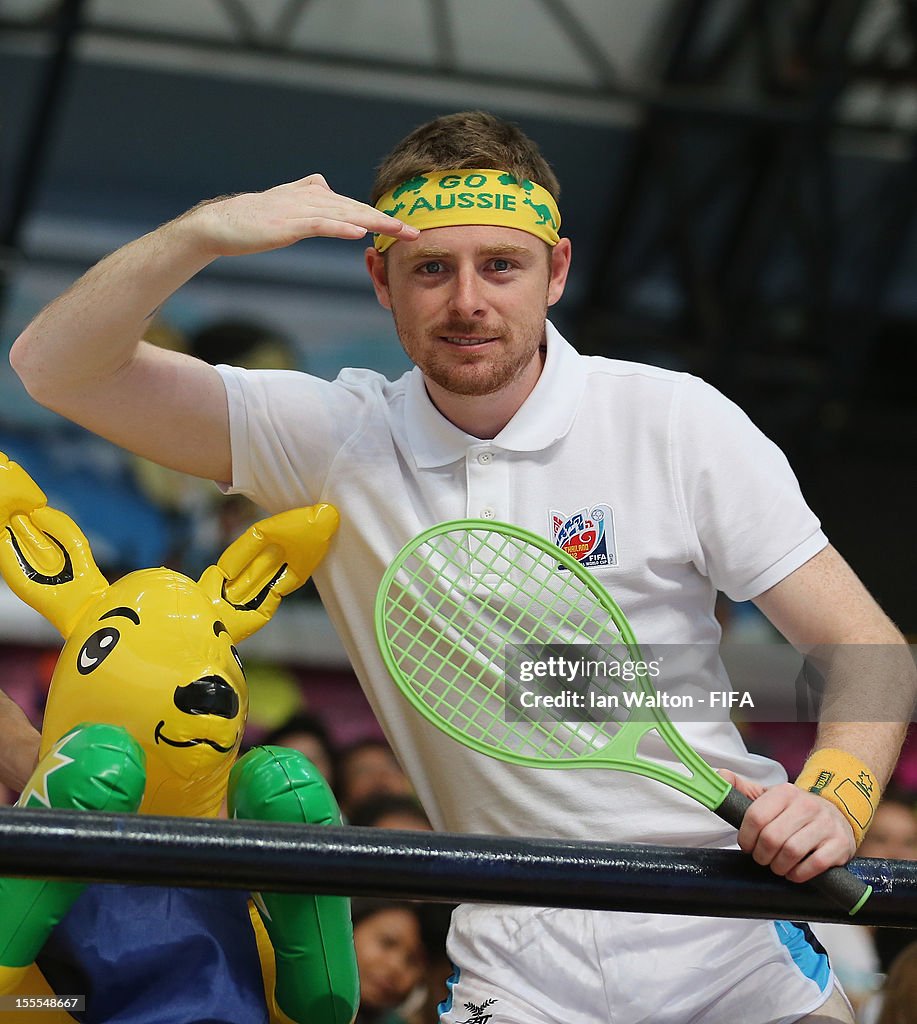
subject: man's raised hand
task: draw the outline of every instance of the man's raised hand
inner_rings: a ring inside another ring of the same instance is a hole
[[[282,184],[258,193],[245,193],[208,200],[194,207],[174,223],[186,230],[192,229],[204,250],[212,257],[249,254],[279,249],[309,237],[329,237],[355,240],[376,232],[404,239],[415,239],[419,234],[418,230],[363,203],[334,192],[322,175],[315,173],[293,182]]]

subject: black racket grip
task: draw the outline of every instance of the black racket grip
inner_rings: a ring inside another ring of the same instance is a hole
[[[807,884],[811,885],[832,901],[845,909],[850,916],[855,915],[867,901],[872,892],[872,886],[865,883],[845,867],[835,866],[812,878]],[[715,810],[718,815],[737,829],[740,827],[745,814],[752,802],[749,798],[733,787],[723,801]]]

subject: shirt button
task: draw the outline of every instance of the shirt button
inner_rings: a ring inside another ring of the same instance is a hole
[[[485,451],[478,454],[477,457],[477,461],[479,464],[486,465],[490,464],[493,460],[493,454]]]
[[[490,507],[486,507],[480,511],[480,517],[486,520],[490,520],[494,519],[496,514],[494,509]]]

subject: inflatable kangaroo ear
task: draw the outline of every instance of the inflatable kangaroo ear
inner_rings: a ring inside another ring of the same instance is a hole
[[[26,603],[46,617],[65,638],[69,636],[88,603],[108,587],[108,583],[97,567],[84,534],[65,513],[48,507],[45,494],[22,468],[0,451],[0,572],[12,591]]]
[[[257,522],[227,548],[216,564],[205,569],[199,582],[217,606],[219,616],[235,640],[240,641],[254,633],[270,620],[283,598],[303,584],[322,560],[339,523],[338,511],[328,503],[290,510]]]

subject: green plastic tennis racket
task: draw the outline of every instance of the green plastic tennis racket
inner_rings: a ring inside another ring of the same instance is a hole
[[[393,680],[417,711],[454,740],[483,754],[512,763],[539,768],[605,767],[650,777],[688,795],[738,829],[751,801],[713,770],[684,739],[657,701],[642,701],[639,714],[623,709],[597,720],[556,709],[529,714],[516,701],[508,667],[521,651],[591,651],[605,663],[627,664],[630,671],[606,676],[601,683],[656,696],[642,653],[625,616],[609,594],[570,554],[528,530],[495,521],[468,519],[440,524],[421,533],[403,548],[383,576],[375,601],[375,628],[380,651]],[[872,889],[844,867],[832,867],[810,882],[853,915],[864,905]],[[659,758],[643,753],[661,743],[669,749]]]

